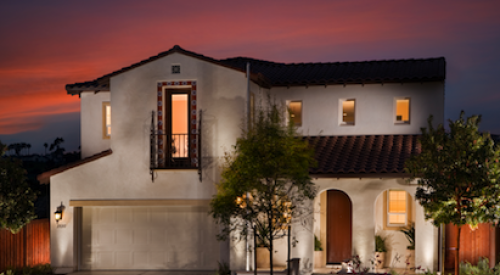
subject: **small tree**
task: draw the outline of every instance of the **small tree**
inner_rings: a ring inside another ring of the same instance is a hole
[[[0,160],[0,228],[9,230],[14,234],[20,231],[24,225],[25,225],[35,218],[34,200],[36,199],[36,194],[29,186],[26,181],[26,171],[23,169],[20,161],[15,159],[1,157]],[[0,157],[4,150],[5,146],[0,143]]]
[[[297,215],[301,202],[315,197],[314,185],[309,176],[309,167],[314,163],[313,152],[307,143],[299,138],[293,125],[285,123],[284,112],[275,104],[270,104],[269,109],[260,111],[257,120],[249,130],[243,133],[243,137],[238,139],[233,152],[226,153],[222,175],[222,179],[217,187],[217,193],[211,201],[211,213],[216,221],[225,226],[219,237],[224,240],[232,231],[239,230],[242,236],[248,236],[248,227],[246,222],[238,223],[237,219],[249,222],[254,232],[267,232],[258,236],[260,240],[268,244],[270,252],[271,274],[273,273],[273,240],[285,235],[292,217]]]
[[[459,266],[460,238],[461,226],[467,224],[474,228],[480,223],[497,221],[500,216],[499,206],[500,202],[500,167],[499,162],[500,150],[495,145],[489,134],[480,134],[478,130],[480,116],[473,116],[464,120],[463,110],[458,121],[449,121],[450,132],[446,132],[443,125],[439,125],[435,130],[432,125],[432,115],[428,120],[428,129],[423,128],[420,140],[422,152],[406,162],[406,169],[419,184],[416,191],[416,198],[424,208],[426,219],[431,219],[434,225],[453,223],[458,227],[457,242],[457,248],[455,252],[455,274],[459,275]]]

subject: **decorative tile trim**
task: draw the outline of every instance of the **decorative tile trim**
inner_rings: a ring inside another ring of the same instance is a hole
[[[197,90],[196,81],[168,81],[166,82],[158,82],[157,89],[157,124],[158,134],[163,134],[164,130],[163,127],[164,123],[163,118],[164,118],[163,113],[163,91],[164,87],[169,86],[169,88],[173,86],[179,86],[181,85],[186,86],[191,86],[191,102],[190,119],[191,123],[190,130],[191,137],[190,151],[189,149],[191,161],[193,167],[198,167],[197,144],[197,140],[196,136],[197,130],[197,119],[196,115],[197,105]],[[158,139],[158,162],[163,164],[164,160],[164,147],[162,139]]]

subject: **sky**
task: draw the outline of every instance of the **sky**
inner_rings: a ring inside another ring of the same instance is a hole
[[[43,143],[50,143],[57,137],[64,137],[66,151],[77,150],[80,142],[79,97],[66,94],[65,85],[92,80],[179,45],[185,49],[218,59],[239,56],[289,63],[306,62],[325,62],[444,57],[448,63],[445,90],[445,119],[457,120],[462,109],[468,115],[482,114],[481,130],[500,135],[500,94],[499,90],[500,68],[500,0],[442,0],[438,1],[424,0],[310,0],[306,1],[286,0],[281,1],[155,0],[86,0],[58,1],[22,0],[24,1],[0,1],[0,140],[4,143],[26,142],[32,145],[31,152],[44,153]]]

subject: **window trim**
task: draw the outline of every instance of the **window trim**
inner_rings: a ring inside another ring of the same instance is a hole
[[[109,107],[110,109],[110,117],[111,115],[111,109],[110,101],[106,101],[102,102],[102,138],[105,139],[110,139],[111,135],[111,133],[108,134],[107,127],[108,129],[107,118],[107,107]],[[109,127],[111,127],[111,123],[110,122]]]
[[[407,228],[410,223],[411,212],[410,195],[406,190],[396,189],[389,189],[384,191],[383,196],[383,229],[386,230],[399,230],[403,228]],[[389,192],[392,191],[404,191],[406,195],[406,202],[405,223],[403,224],[390,224],[389,221]]]
[[[342,126],[355,126],[356,122],[356,115],[357,117],[356,110],[356,99],[354,98],[348,98],[344,99],[340,99],[339,102],[339,125]],[[353,114],[354,118],[352,123],[350,122],[344,122],[343,117],[344,112],[344,108],[343,103],[348,101],[353,101],[354,103]]]
[[[292,120],[294,126],[299,127],[301,127],[303,124],[303,100],[289,100],[287,103],[288,114],[287,118]],[[296,102],[300,102],[300,123],[295,123],[292,118],[292,114],[290,106],[291,103],[298,103]]]
[[[407,125],[411,123],[411,98],[409,97],[395,97],[393,103],[394,108],[393,109],[393,116],[394,124],[401,125]],[[399,100],[408,100],[408,121],[398,121],[397,118],[397,101]]]

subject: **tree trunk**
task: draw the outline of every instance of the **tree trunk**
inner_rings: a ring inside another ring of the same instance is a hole
[[[270,258],[270,275],[273,275],[273,229],[272,225],[273,213],[271,210],[271,213],[269,217],[269,228],[270,228],[269,232],[270,236],[269,241],[269,248],[270,254],[269,252]]]
[[[254,224],[253,229],[253,240],[254,256],[254,275],[257,275],[257,254],[256,237],[256,227]]]
[[[455,252],[455,275],[459,275],[459,271],[460,257],[459,252],[460,254],[460,239],[461,229],[461,225],[457,225],[457,244]]]
[[[292,226],[288,225],[288,233],[287,240],[288,244],[287,259],[287,275],[290,275],[290,263],[291,245],[291,227]]]

